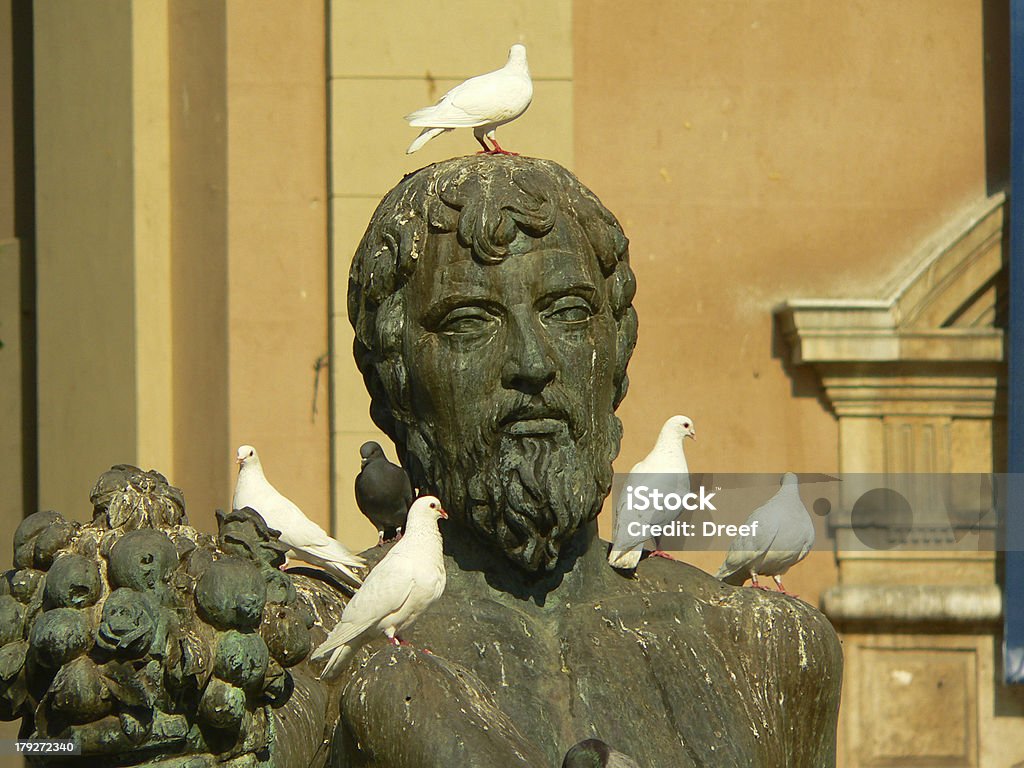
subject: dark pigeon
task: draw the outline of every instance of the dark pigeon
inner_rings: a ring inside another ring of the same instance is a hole
[[[372,522],[379,532],[379,543],[395,538],[400,530],[404,528],[408,511],[414,497],[410,481],[404,469],[388,461],[379,443],[371,441],[363,444],[360,449],[362,468],[355,481],[356,502],[361,512]]]
[[[566,754],[561,768],[639,768],[639,764],[630,757],[613,749],[599,739],[588,739],[575,744]]]

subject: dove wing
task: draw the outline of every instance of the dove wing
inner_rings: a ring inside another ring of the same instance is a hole
[[[435,105],[415,111],[405,117],[411,126],[448,128],[473,127],[514,117],[518,113],[519,91],[522,87],[517,77],[503,72],[497,72],[472,78],[457,86],[442,97]]]
[[[347,605],[339,622],[331,631],[325,641],[315,649],[312,658],[316,659],[327,655],[343,645],[348,644],[366,632],[381,624],[388,617],[394,613],[402,610],[409,599],[413,588],[413,581],[390,569],[381,570],[384,565],[383,560],[371,573]]]
[[[613,545],[612,549],[623,551],[628,550],[645,541],[649,537],[639,538],[628,533],[629,523],[634,521],[642,522],[640,513],[627,509],[628,496],[627,489],[635,484],[637,476],[634,472],[642,465],[638,463],[632,469],[623,486],[618,500],[614,508],[613,531],[612,541]]]
[[[649,491],[656,488],[664,494],[673,493],[682,496],[689,493],[690,487],[688,474],[672,471],[660,471],[643,460],[632,468],[615,508],[613,541],[615,549],[623,550],[632,548],[651,538],[650,534],[629,534],[629,523],[634,521],[644,525],[662,525],[670,522],[679,516],[683,509],[669,510],[664,506],[658,510],[652,502],[644,509],[627,510],[628,496],[626,489],[630,487],[646,486]]]
[[[319,557],[325,560],[338,562],[355,567],[365,566],[365,561],[350,551],[339,542],[331,537],[317,524],[308,518],[295,506],[296,514],[290,515],[281,531],[280,540],[294,549]],[[269,524],[279,527],[268,519]]]
[[[751,525],[757,521],[757,530],[755,534],[735,537],[730,546],[725,561],[715,576],[720,579],[726,578],[747,569],[759,560],[770,550],[779,530],[780,521],[777,515],[769,514],[774,498],[758,508],[748,517],[746,524]]]

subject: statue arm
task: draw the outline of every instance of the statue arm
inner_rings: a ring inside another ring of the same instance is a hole
[[[461,766],[468,768],[507,768],[545,765],[550,762],[540,749],[526,740],[508,716],[495,703],[483,684],[468,670],[434,655],[406,647],[384,649],[370,658],[366,666],[354,671],[342,694],[341,713],[332,746],[332,765],[386,766],[390,768],[417,768]]]

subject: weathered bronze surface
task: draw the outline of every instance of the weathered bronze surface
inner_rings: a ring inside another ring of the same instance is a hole
[[[567,170],[541,159],[489,156],[454,159],[409,175],[381,202],[352,264],[348,301],[357,361],[372,396],[372,418],[394,441],[416,487],[440,496],[451,518],[443,524],[448,590],[408,633],[415,648],[370,643],[330,687],[306,658],[337,620],[347,599],[342,587],[316,578],[312,569],[278,570],[286,548],[250,509],[218,515],[219,537],[206,537],[188,526],[182,495],[156,473],[118,466],[102,476],[93,492],[94,522],[83,526],[46,511],[25,519],[14,540],[14,567],[0,583],[0,715],[24,720],[23,733],[41,737],[72,736],[105,764],[445,767],[558,766],[570,745],[595,735],[649,767],[833,766],[842,659],[836,634],[821,613],[797,599],[727,586],[689,565],[657,559],[641,562],[634,580],[609,568],[594,520],[610,488],[622,428],[614,412],[627,390],[626,367],[638,332],[626,239],[614,217]],[[386,549],[365,553],[374,562]]]
[[[613,412],[627,391],[626,366],[636,339],[635,285],[622,229],[592,193],[556,163],[520,157],[469,157],[431,166],[405,178],[381,203],[357,252],[350,274],[349,315],[356,332],[355,355],[373,399],[372,418],[393,440],[417,487],[439,495],[451,517],[443,526],[449,580],[446,594],[414,627],[413,640],[432,649],[434,657],[388,651],[350,669],[337,741],[351,764],[382,766],[558,765],[566,750],[584,736],[598,736],[646,766],[832,766],[842,664],[837,636],[823,615],[799,600],[726,586],[691,566],[659,560],[643,562],[632,580],[608,568],[594,520],[609,489],[622,427]]]

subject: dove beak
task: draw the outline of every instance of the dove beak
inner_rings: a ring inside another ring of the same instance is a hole
[[[236,457],[235,462],[237,465],[241,465],[243,462],[243,458],[241,457]]]
[[[443,509],[439,509],[439,513],[441,518],[446,519],[448,519],[448,515],[446,511]]]
[[[695,430],[691,430],[686,433],[686,437],[689,437],[695,441],[696,441],[696,435]]]

